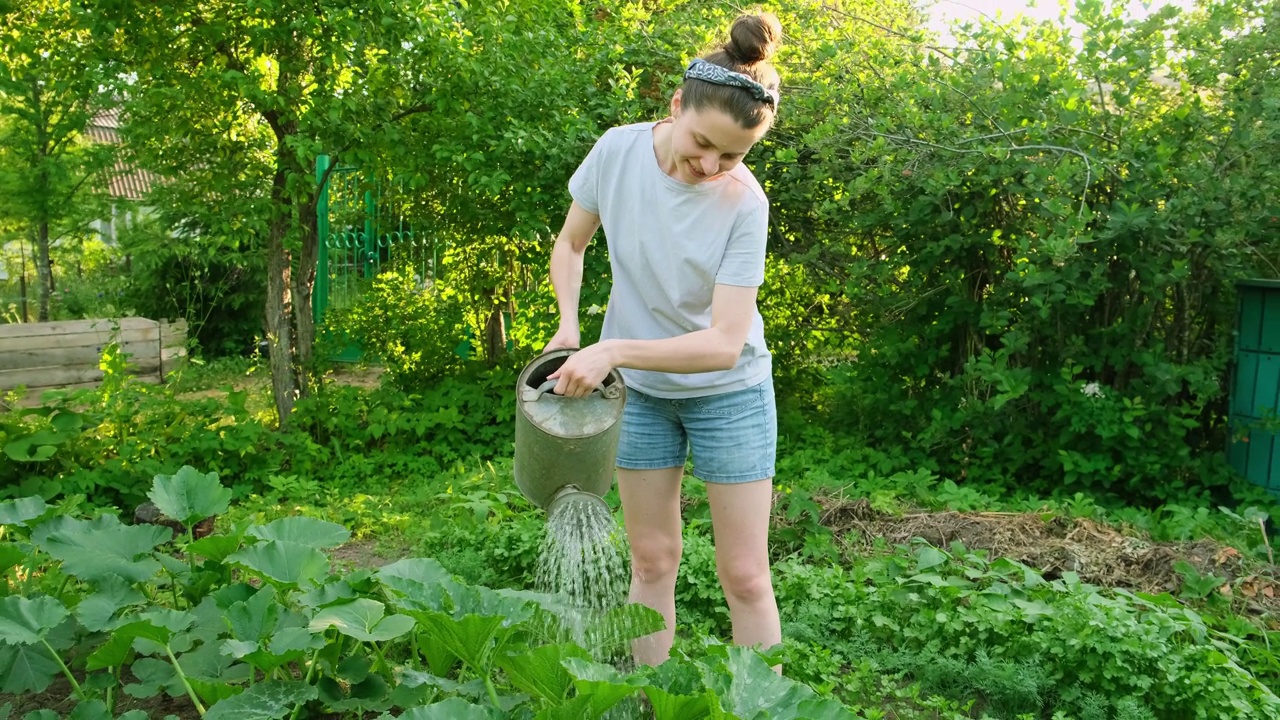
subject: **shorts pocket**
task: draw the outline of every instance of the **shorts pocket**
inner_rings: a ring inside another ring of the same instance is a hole
[[[710,416],[729,417],[740,415],[760,406],[764,398],[764,386],[762,384],[747,389],[715,395],[698,397],[694,399],[701,414]]]

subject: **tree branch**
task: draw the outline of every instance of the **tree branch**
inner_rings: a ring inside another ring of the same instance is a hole
[[[317,189],[324,189],[331,175],[339,165],[339,158],[353,147],[355,141],[351,140],[344,146],[330,155],[330,163],[318,182]],[[432,106],[428,103],[421,103],[403,109],[377,125],[375,128],[380,128],[397,122],[413,115],[430,110]],[[314,212],[319,200],[319,191],[312,199],[310,210]]]
[[[878,23],[861,16],[827,5],[823,8],[831,13],[840,15],[868,25],[894,36],[916,43],[920,43],[921,39]],[[934,45],[921,44],[921,47],[935,52],[955,62],[959,62],[955,56]]]

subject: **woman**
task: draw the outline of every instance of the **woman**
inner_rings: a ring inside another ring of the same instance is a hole
[[[694,475],[705,481],[713,523],[718,575],[728,602],[736,645],[771,647],[781,641],[780,623],[769,570],[768,535],[777,433],[770,360],[755,299],[763,277],[769,202],[742,159],[775,121],[780,79],[769,61],[782,35],[779,20],[768,13],[738,17],[724,46],[691,63],[663,121],[612,128],[601,137],[569,182],[573,201],[551,255],[551,276],[561,315],[560,328],[546,349],[580,346],[578,311],[585,248],[602,223],[612,265],[612,287],[600,341],[573,354],[555,375],[557,394],[586,396],[613,368],[619,368],[628,389],[617,459],[619,489],[632,556],[632,600],[659,611],[667,628],[635,643],[636,661],[656,665],[668,658],[674,637],[676,577],[682,550],[680,486],[687,457],[692,450]]]

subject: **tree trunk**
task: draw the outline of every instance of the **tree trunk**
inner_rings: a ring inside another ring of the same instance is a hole
[[[52,278],[49,239],[49,226],[47,221],[41,221],[37,227],[36,246],[36,258],[38,282],[38,307],[37,318],[38,322],[48,322],[50,318],[50,298],[52,287]]]
[[[318,232],[316,215],[312,211],[309,216],[301,218],[301,246],[296,258],[296,266],[291,277],[292,281],[293,317],[295,325],[295,356],[301,397],[306,397],[316,386],[316,379],[313,375],[312,353],[315,337],[315,327],[313,311],[313,293],[318,255]],[[316,204],[305,199],[296,206],[303,208],[313,208]]]
[[[289,225],[290,213],[284,201],[286,175],[284,169],[278,169],[273,183],[273,216],[268,235],[267,294],[265,305],[273,394],[278,415],[279,429],[286,430],[297,396],[298,389],[294,363],[294,337],[292,323],[291,269],[290,256],[284,244]]]
[[[485,358],[490,366],[494,366],[506,351],[506,336],[502,305],[494,305],[486,321],[484,347]]]

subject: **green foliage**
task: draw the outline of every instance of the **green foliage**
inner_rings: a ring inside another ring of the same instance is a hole
[[[54,289],[52,261],[58,243],[77,244],[88,235],[88,222],[110,215],[100,173],[108,166],[112,152],[110,146],[86,142],[81,135],[91,117],[108,107],[116,80],[110,64],[90,40],[80,7],[64,0],[37,0],[0,5],[0,193],[9,199],[0,208],[0,247],[16,236],[25,256],[22,266],[9,271],[34,279],[35,300],[32,320],[48,321]]]
[[[1056,711],[1072,717],[1112,717],[1128,711],[1130,717],[1260,717],[1276,713],[1280,700],[1243,662],[1252,652],[1246,639],[1215,629],[1211,621],[1168,596],[1102,590],[1082,583],[1072,572],[1051,580],[1022,565],[953,547],[951,553],[922,544],[911,552],[878,556],[849,569],[784,561],[776,569],[779,604],[793,609],[784,634],[795,642],[786,660],[796,673],[854,703],[877,692],[880,677],[912,678],[928,693],[955,698],[978,698],[977,708],[994,718],[1045,717]],[[832,671],[841,666],[860,669],[850,675]]]
[[[38,497],[0,503],[6,536],[19,551],[22,582],[8,576],[0,602],[0,667],[6,668],[4,692],[42,692],[58,674],[66,678],[82,707],[92,704],[111,717],[122,690],[136,697],[181,696],[204,717],[298,718],[300,712],[355,713],[384,712],[413,717],[603,717],[609,709],[645,690],[659,697],[663,718],[679,707],[679,717],[765,718],[780,696],[795,717],[852,718],[848,709],[800,684],[777,676],[752,649],[716,647],[697,659],[674,660],[659,668],[626,673],[592,661],[589,650],[558,641],[557,598],[460,583],[435,560],[409,557],[377,570],[334,575],[321,549],[345,541],[345,529],[303,516],[241,527],[196,541],[178,536],[161,526],[126,528],[110,513],[91,520],[45,511]],[[151,493],[171,506],[177,497],[191,521],[223,508],[209,484],[217,477],[186,469],[171,478],[157,478]],[[94,566],[65,548],[85,547],[96,538],[98,552],[117,561]],[[631,638],[652,631],[660,618],[637,605]],[[55,586],[32,578],[62,579]],[[212,546],[236,551],[210,553]]]
[[[772,189],[779,289],[792,296],[792,264],[801,264],[811,289],[796,296],[807,312],[799,342],[813,345],[808,362],[844,361],[828,400],[834,422],[868,438],[871,445],[907,446],[919,465],[936,465],[943,477],[1035,488],[1085,488],[1163,500],[1222,487],[1230,478],[1219,459],[1225,433],[1225,398],[1219,379],[1226,367],[1234,318],[1233,280],[1249,272],[1273,273],[1251,249],[1256,238],[1268,237],[1274,202],[1275,170],[1265,163],[1235,162],[1275,143],[1274,109],[1257,98],[1277,96],[1275,78],[1249,69],[1275,41],[1260,30],[1275,22],[1274,9],[1229,1],[1182,17],[1169,8],[1140,23],[1122,20],[1119,5],[1085,1],[1070,15],[1084,26],[1085,48],[1077,50],[1068,28],[1056,23],[983,24],[961,32],[956,55],[914,41],[912,29],[867,41],[852,26],[799,41],[789,64],[789,80],[810,90],[793,98],[785,119],[756,155],[756,168]],[[770,330],[796,345],[796,325],[775,309]],[[857,94],[847,91],[850,72],[861,78]],[[847,339],[860,340],[852,363]]]
[[[357,303],[336,313],[329,323],[330,331],[356,345],[384,368],[389,381],[403,392],[415,392],[433,386],[442,376],[455,373],[463,367],[463,359],[457,351],[463,342],[465,323],[463,309],[455,294],[426,287],[408,267],[382,271],[374,278],[369,289]]]
[[[473,366],[464,373],[440,378],[410,395],[389,387],[366,389],[332,383],[299,403],[294,429],[279,432],[270,413],[253,407],[249,390],[229,390],[197,398],[181,398],[173,388],[140,383],[124,373],[126,359],[110,344],[102,361],[107,376],[100,388],[46,393],[46,402],[37,408],[17,408],[0,414],[0,448],[11,461],[0,465],[0,498],[37,494],[50,498],[72,495],[92,496],[97,503],[131,507],[142,500],[150,477],[169,474],[184,465],[206,466],[226,479],[239,497],[298,489],[298,480],[323,474],[327,493],[366,488],[370,476],[397,483],[432,475],[460,461],[506,454],[514,408],[508,397],[517,380],[514,368]]]
[[[182,318],[188,321],[189,337],[195,340],[203,355],[210,357],[245,355],[253,349],[255,340],[263,335],[262,309],[264,294],[262,278],[264,264],[260,252],[256,252],[250,234],[238,234],[228,238],[209,237],[210,229],[202,226],[203,218],[186,216],[167,209],[161,215],[136,221],[120,232],[118,240],[121,251],[130,257],[120,302],[140,316],[151,318]]]

